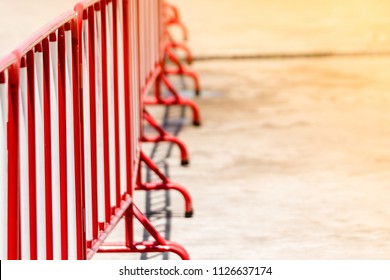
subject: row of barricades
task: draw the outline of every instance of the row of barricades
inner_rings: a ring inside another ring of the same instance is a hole
[[[193,212],[191,197],[185,188],[170,181],[142,151],[141,142],[169,141],[179,145],[183,165],[188,164],[188,154],[185,146],[179,139],[163,130],[144,106],[157,104],[189,106],[192,110],[194,125],[200,125],[199,109],[192,100],[182,97],[166,76],[178,74],[192,77],[195,83],[195,91],[199,92],[198,76],[186,68],[175,54],[175,49],[183,50],[189,63],[191,59],[190,51],[182,44],[175,42],[169,31],[169,26],[178,25],[183,31],[183,37],[188,36],[175,7],[160,0],[86,0],[44,27],[11,54],[0,60],[0,259],[91,259],[96,252],[124,252],[128,253],[165,252],[174,252],[184,259],[189,259],[187,251],[180,245],[163,238],[135,205],[133,199],[133,190],[176,190],[183,194],[185,202],[185,217],[191,217]],[[125,242],[108,244],[104,241],[123,217],[125,222]],[[134,237],[134,217],[156,240],[135,242]],[[141,176],[141,163],[145,164],[161,179],[157,182],[145,182]],[[149,123],[156,131],[158,135],[144,135],[143,122]],[[170,94],[161,94],[163,85]]]

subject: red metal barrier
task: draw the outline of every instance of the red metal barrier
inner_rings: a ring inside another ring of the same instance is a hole
[[[179,26],[183,34],[183,39],[187,41],[188,35],[187,28],[182,22],[177,8],[174,6],[165,2],[163,4],[163,10],[165,47],[164,51],[165,57],[164,62],[170,61],[175,67],[167,67],[167,63],[165,63],[164,71],[166,75],[177,75],[186,76],[192,78],[194,83],[195,92],[196,96],[200,96],[200,89],[199,78],[197,74],[189,69],[183,65],[182,61],[176,55],[177,51],[184,53],[184,59],[188,64],[192,64],[192,55],[190,51],[186,45],[175,40],[170,31],[170,26]]]
[[[20,191],[20,233],[21,259],[85,259],[85,246],[83,228],[83,213],[84,209],[82,173],[82,160],[81,147],[82,131],[79,100],[80,90],[78,75],[78,54],[76,16],[75,12],[69,11],[43,28],[33,36],[16,51],[20,55],[18,103],[18,124],[19,134],[18,140],[19,158],[18,175]]]
[[[186,27],[181,20],[179,12],[177,8],[173,5],[169,3],[165,2],[163,4],[165,23],[166,26],[177,25],[181,30],[183,35],[183,39],[184,41],[188,40],[188,31]],[[171,35],[170,38],[173,42],[173,39]]]
[[[195,103],[175,93],[163,71],[164,45],[162,39],[162,0],[89,0],[77,4],[74,11],[69,11],[40,30],[12,54],[0,61],[0,259],[91,259],[96,252],[174,252],[184,259],[189,259],[188,253],[182,246],[164,239],[133,203],[133,190],[177,190],[183,195],[185,202],[185,216],[189,218],[193,214],[191,197],[185,188],[170,181],[141,150],[141,141],[170,141],[178,144],[182,152],[182,164],[188,163],[188,154],[182,142],[162,130],[144,108],[144,97],[154,85],[159,98],[159,82],[164,82],[173,93],[173,98],[168,100],[156,98],[158,103],[188,105],[194,110],[194,123],[199,123],[199,113]],[[123,216],[125,220],[125,243],[108,244],[103,242]],[[135,242],[133,223],[135,217],[154,238],[155,242]],[[140,164],[145,163],[159,178],[159,182],[142,182]],[[158,131],[159,137],[144,136],[142,130],[142,123],[144,119]]]
[[[96,150],[92,148],[90,157],[85,157],[85,176],[97,184],[98,190],[96,195],[86,181],[86,198],[87,242],[90,246],[89,256],[96,252],[141,252],[157,250],[171,251],[170,243],[157,234],[145,217],[132,204],[133,190],[175,189],[182,192],[186,201],[186,215],[189,216],[192,211],[191,199],[185,189],[174,184],[164,177],[161,183],[155,183],[155,187],[144,187],[141,176],[140,163],[144,162],[150,167],[154,168],[153,164],[141,151],[141,123],[143,118],[142,91],[148,90],[149,84],[153,82],[154,61],[158,59],[159,38],[153,32],[143,33],[142,25],[138,23],[141,17],[137,12],[139,4],[146,5],[146,1],[84,1],[75,8],[80,17],[81,43],[81,58],[83,70],[84,92],[84,127],[91,127],[90,132],[86,132],[84,148],[96,146]],[[125,217],[126,229],[126,242],[122,244],[102,244],[123,213]],[[154,245],[133,241],[133,217],[137,218],[156,240]],[[174,245],[184,259],[188,257],[184,249]],[[104,234],[96,236],[95,223]],[[98,204],[97,215],[93,215],[94,204]],[[142,53],[140,49],[148,49],[150,53]],[[90,143],[94,139],[98,139],[94,145]],[[146,34],[151,34],[150,38],[146,38]],[[106,166],[99,166],[103,161]],[[149,8],[149,13],[154,9]],[[152,21],[152,16],[148,15]]]
[[[20,189],[18,179],[19,154],[18,145],[18,113],[19,109],[18,102],[18,89],[19,77],[18,73],[19,63],[19,59],[16,54],[12,54],[0,59],[0,201],[0,259],[12,259],[10,260],[20,259],[21,255],[20,240]]]
[[[165,25],[165,19],[163,15],[163,4],[162,0],[154,1],[147,0],[139,2],[144,4],[140,5],[139,10],[140,27],[144,34],[155,33],[158,29],[158,48],[154,51],[158,51],[158,55],[153,71],[143,74],[144,69],[141,69],[141,82],[145,77],[146,75],[150,75],[152,82],[148,83],[150,87],[145,88],[141,91],[146,95],[154,81],[154,95],[144,97],[144,105],[163,105],[168,106],[175,105],[186,106],[190,107],[193,113],[193,124],[199,126],[201,122],[199,110],[196,104],[189,98],[182,97],[172,84],[167,77],[169,75],[186,75],[194,78],[195,84],[195,90],[198,96],[200,90],[197,75],[186,68],[179,62],[179,66],[175,68],[168,68],[166,64],[167,51],[172,49],[168,46],[172,46],[172,42],[167,34],[169,34]],[[148,21],[149,18],[146,7],[150,4],[155,6],[158,5],[157,11],[159,11],[158,18],[157,16],[158,21]],[[140,43],[141,51],[140,57],[142,66],[145,57],[149,57],[151,56],[146,54],[151,51],[147,48],[142,47],[148,44],[141,35]],[[169,94],[166,96],[161,95],[162,86],[166,89]],[[170,53],[173,57],[174,55],[172,51]],[[176,57],[174,61],[179,61]]]

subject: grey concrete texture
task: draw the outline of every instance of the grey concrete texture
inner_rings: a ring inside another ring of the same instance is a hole
[[[191,222],[181,220],[173,224],[173,238],[185,245],[194,259],[389,259],[390,238],[389,175],[390,116],[388,112],[390,81],[388,77],[390,62],[389,57],[337,57],[321,59],[222,61],[197,62],[193,68],[200,73],[204,95],[198,102],[203,114],[203,125],[201,129],[187,127],[181,135],[190,148],[192,163],[189,169],[176,169],[173,177],[189,188],[194,196],[196,215]],[[180,8],[190,31],[190,44],[196,55],[295,53],[375,51],[388,51],[389,30],[388,1],[201,1],[174,1]]]
[[[192,163],[190,169],[176,169],[174,178],[189,188],[194,196],[196,215],[192,222],[182,221],[179,226],[173,225],[174,238],[184,243],[194,259],[389,259],[390,239],[389,175],[390,161],[389,145],[390,117],[388,111],[390,104],[388,70],[390,58],[336,58],[320,60],[226,61],[197,63],[195,68],[201,73],[203,88],[221,96],[203,97],[200,101],[204,122],[202,129],[186,128],[181,136],[190,148]]]
[[[265,0],[170,0],[180,8],[183,19],[186,23],[190,32],[190,46],[196,55],[257,53],[300,52],[343,51],[352,51],[367,50],[372,51],[389,50],[390,41],[389,16],[389,2],[385,0],[350,0],[334,1],[312,0],[308,1],[300,0],[277,0],[273,1]]]

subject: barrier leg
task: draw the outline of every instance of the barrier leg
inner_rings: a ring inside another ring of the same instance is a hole
[[[144,214],[133,204],[131,204],[126,211],[125,215],[126,219],[131,219],[136,218],[155,240],[156,241],[148,241],[136,242],[132,241],[130,244],[122,243],[104,243],[99,247],[98,252],[103,253],[160,253],[171,252],[177,254],[181,259],[186,260],[190,259],[189,255],[185,248],[179,244],[174,242],[168,241],[162,236],[158,232]],[[126,232],[131,235],[128,239],[132,240],[135,232]]]
[[[194,85],[196,97],[200,95],[200,87],[199,78],[197,74],[184,66],[182,62],[173,51],[175,49],[181,49],[186,54],[185,59],[188,64],[192,64],[192,55],[189,49],[183,44],[178,43],[174,42],[169,42],[165,49],[165,55],[171,62],[178,67],[174,69],[171,69],[164,67],[164,73],[167,75],[175,75],[188,76],[194,80]]]
[[[180,185],[176,183],[171,182],[168,177],[167,177],[161,172],[153,161],[142,152],[141,153],[141,161],[145,163],[150,170],[156,174],[161,180],[161,182],[151,182],[141,183],[136,186],[135,190],[153,191],[156,190],[176,190],[182,194],[185,201],[185,217],[188,218],[192,217],[193,215],[192,199],[187,189]]]
[[[168,19],[165,24],[168,26],[172,25],[176,25],[181,29],[183,36],[184,41],[188,40],[188,31],[185,25],[181,21],[178,9],[174,5],[164,2],[164,7],[167,12],[166,14],[168,14]]]
[[[186,45],[178,43],[171,41],[172,42],[168,42],[165,48],[165,53],[172,61],[173,62],[178,65],[182,65],[181,64],[179,60],[175,54],[174,55],[173,49],[177,49],[182,51],[186,54],[185,59],[188,64],[191,64],[193,60],[193,58],[192,54],[190,50]]]
[[[180,19],[179,11],[178,11],[177,7],[172,4],[168,3],[165,1],[164,0],[163,5],[164,9],[169,12],[170,10],[171,14],[171,18],[178,20]]]
[[[170,142],[175,144],[179,147],[181,154],[181,165],[184,166],[188,166],[189,164],[189,158],[187,149],[184,143],[178,138],[165,131],[164,129],[160,127],[155,119],[145,110],[144,109],[143,116],[144,120],[148,122],[150,126],[158,132],[158,135],[154,136],[150,135],[143,135],[142,137],[142,141],[145,142],[151,143],[164,142]]]
[[[181,66],[175,69],[165,69],[164,71],[166,75],[176,75],[187,76],[193,79],[194,83],[195,93],[196,97],[200,95],[200,88],[199,79],[198,75],[194,72]]]
[[[166,57],[174,64],[176,65],[176,68],[170,68],[164,67],[164,73],[167,75],[176,75],[187,76],[193,79],[194,81],[194,85],[196,97],[200,95],[200,87],[199,78],[197,74],[189,69],[185,67],[181,61],[173,51],[175,49],[181,49],[185,52],[186,56],[185,59],[188,64],[191,64],[192,60],[192,56],[191,53],[188,48],[184,45],[171,42],[167,46],[165,50]]]
[[[147,97],[143,100],[145,105],[159,105],[159,104],[167,106],[176,105],[186,106],[190,107],[193,113],[193,123],[196,127],[201,125],[200,114],[199,110],[197,106],[191,99],[187,98],[181,97],[177,91],[171,83],[166,77],[164,73],[161,73],[156,81],[156,93],[154,97]],[[160,81],[166,86],[166,87],[171,95],[170,97],[161,97],[159,90]]]

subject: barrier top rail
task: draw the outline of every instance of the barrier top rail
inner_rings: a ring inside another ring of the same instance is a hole
[[[68,24],[72,24],[72,22],[76,16],[76,11],[70,10],[65,12],[47,24],[42,27],[34,33],[18,47],[21,56],[25,55],[26,53],[38,44],[55,32],[61,27],[68,23]]]
[[[0,58],[0,73],[2,73],[7,70],[10,66],[18,61],[17,55],[13,53],[12,53]]]

